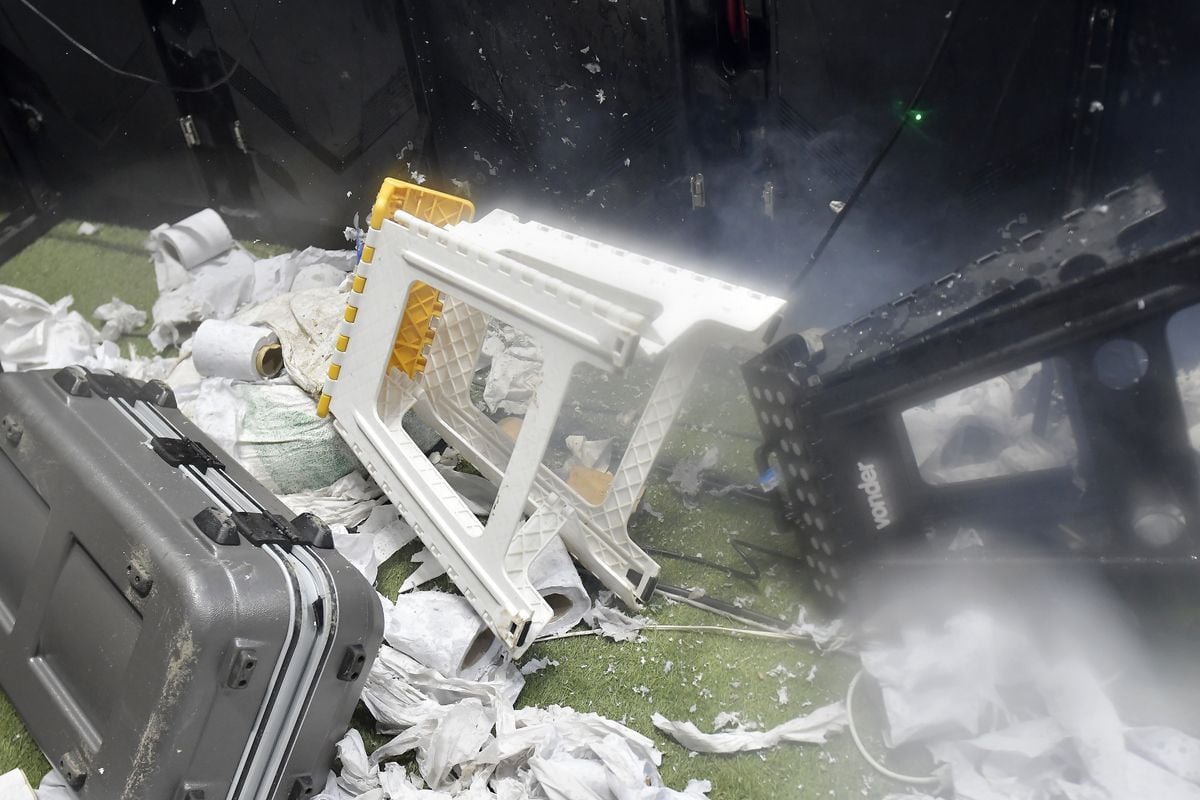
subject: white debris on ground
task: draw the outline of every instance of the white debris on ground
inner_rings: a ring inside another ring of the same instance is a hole
[[[100,331],[100,337],[106,341],[114,342],[123,336],[139,328],[146,322],[147,313],[114,296],[110,302],[101,305],[94,310],[93,316],[104,323]]]
[[[383,493],[373,480],[355,470],[324,487],[311,491],[280,495],[281,501],[296,514],[306,511],[313,513],[330,525],[339,524],[349,527],[357,526],[370,517],[376,507],[380,504]]]
[[[847,625],[842,619],[836,618],[820,622],[815,622],[808,619],[808,610],[802,606],[797,611],[797,621],[789,627],[788,632],[811,639],[821,652],[831,652],[850,649],[852,644],[852,638]],[[808,679],[811,683],[816,669],[814,664],[813,672]]]
[[[368,756],[360,736],[352,730],[337,746],[344,769],[315,800],[366,798],[373,800],[449,800],[453,798],[548,798],[552,800],[700,800],[712,787],[707,781],[691,781],[682,792],[663,786],[658,770],[662,756],[650,739],[616,722],[561,706],[516,709],[512,706],[524,680],[516,670],[491,681],[476,682],[446,677],[385,645],[368,676],[362,699],[384,732],[397,734],[392,740]],[[406,753],[415,753],[416,769],[412,773],[396,762],[380,763]]]
[[[690,751],[705,753],[732,753],[767,749],[786,742],[797,743],[824,744],[830,734],[840,731],[847,726],[847,718],[844,704],[839,701],[817,709],[809,714],[798,717],[766,730],[751,730],[738,720],[733,728],[710,733],[701,732],[692,721],[672,721],[656,711],[651,718],[654,725]],[[719,728],[722,721],[719,717],[713,724]]]
[[[616,642],[638,641],[641,637],[641,630],[650,622],[645,616],[632,616],[610,605],[613,599],[612,592],[601,591],[595,603],[583,617],[583,621],[593,628],[598,630],[602,636]]]
[[[686,505],[693,504],[702,487],[701,476],[703,472],[712,468],[718,463],[719,450],[716,446],[710,446],[699,457],[680,460],[674,466],[667,480],[681,494]]]
[[[331,525],[335,549],[360,572],[369,583],[375,583],[379,566],[416,537],[416,533],[408,523],[398,516],[395,506],[390,504],[381,504],[372,508],[368,517],[354,532],[350,532],[344,524]]]
[[[1025,631],[977,610],[956,614],[939,629],[909,630],[896,643],[863,645],[863,669],[879,683],[887,716],[886,744],[922,744],[931,752],[950,797],[960,800],[1193,800],[1200,798],[1200,740],[1162,727],[1126,727],[1121,721],[1102,680],[1078,653],[1052,653]],[[917,793],[891,797],[912,800],[929,796]]]
[[[332,526],[336,548],[372,583],[380,565],[415,536],[374,482],[365,477],[327,421],[316,418],[313,394],[321,388],[356,254],[310,249],[260,260],[233,243],[218,216],[209,211],[172,241],[164,225],[150,238],[161,296],[152,309],[154,346],[180,345],[179,358],[123,356],[112,339],[145,323],[145,313],[115,299],[96,310],[105,332],[71,309],[70,296],[51,304],[30,293],[0,285],[0,361],[6,369],[56,368],[76,363],[144,379],[163,378],[175,389],[181,410],[295,512],[312,511]],[[639,799],[704,798],[711,787],[704,781],[691,781],[682,793],[663,786],[658,771],[662,756],[649,739],[617,722],[563,707],[513,709],[526,675],[558,665],[550,659],[533,659],[519,670],[463,597],[446,593],[418,592],[382,600],[386,644],[367,681],[363,700],[384,731],[398,736],[368,758],[360,736],[352,731],[340,744],[341,776],[327,785],[324,798],[366,797],[370,800],[518,797]],[[278,380],[246,382],[196,373],[186,327],[210,317],[272,328],[280,338],[287,370]],[[613,641],[637,641],[648,620],[616,609],[606,591],[593,606],[561,541],[556,538],[532,567],[530,578],[558,613],[545,633],[562,633],[582,620]],[[484,351],[490,362],[483,399],[491,412],[524,414],[541,377],[541,352],[526,335],[494,325]],[[612,442],[568,437],[569,464],[605,471],[612,463]],[[495,489],[486,479],[456,471],[477,497],[481,515],[489,512]],[[43,780],[42,800],[67,791],[53,771]],[[413,773],[385,760],[415,750],[417,769]],[[716,451],[682,483],[699,488],[699,471],[715,463]]]

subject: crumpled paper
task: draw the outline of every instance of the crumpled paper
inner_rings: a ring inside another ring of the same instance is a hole
[[[8,800],[38,800],[31,787],[23,771],[19,769],[13,769],[0,775],[0,796]]]
[[[1125,728],[1091,665],[1068,647],[1051,653],[1040,647],[1027,630],[989,613],[975,610],[960,612],[936,628],[905,629],[896,641],[863,645],[863,669],[878,681],[887,718],[886,743],[923,743],[940,766],[957,800],[1200,800],[1200,740],[1166,728]]]
[[[335,549],[360,572],[369,583],[374,584],[379,566],[417,536],[410,525],[398,516],[395,506],[384,503],[372,509],[369,516],[358,528],[356,532],[349,532],[344,524],[331,525]]]
[[[642,628],[650,622],[646,617],[630,615],[609,605],[613,598],[612,592],[601,591],[594,605],[584,615],[582,620],[591,627],[600,631],[600,635],[617,642],[635,641],[640,638]]]
[[[355,470],[323,487],[309,491],[280,495],[280,500],[296,514],[309,510],[330,525],[339,524],[349,527],[357,526],[366,521],[380,503],[383,493],[374,481]]]
[[[147,318],[147,313],[125,302],[114,296],[110,302],[101,305],[95,309],[93,316],[104,323],[100,331],[101,338],[107,341],[115,341],[122,336],[135,330],[144,324]]]
[[[76,796],[70,789],[65,780],[57,770],[53,768],[44,775],[37,790],[37,800],[77,800]]]
[[[349,753],[353,766],[351,780],[339,780],[338,794],[322,795],[329,800],[353,797],[496,800],[540,797],[563,800],[704,800],[711,786],[707,781],[691,781],[682,793],[663,786],[658,771],[662,756],[650,739],[612,720],[560,706],[512,708],[523,681],[514,668],[503,680],[476,682],[446,677],[385,645],[367,677],[362,700],[379,723],[380,730],[397,732],[397,736],[363,761],[359,738],[348,736],[339,744],[340,752]],[[378,770],[380,761],[414,751],[419,778],[390,763]],[[381,795],[347,789],[348,784],[373,787],[377,779]],[[427,789],[417,789],[418,779]]]
[[[693,752],[712,753],[725,753],[742,752],[766,749],[785,742],[823,744],[829,735],[845,728],[848,722],[844,704],[839,701],[817,709],[809,714],[795,718],[765,731],[748,730],[739,725],[733,729],[711,733],[701,732],[692,721],[673,721],[656,712],[652,716],[652,723],[659,729]]]
[[[524,415],[541,379],[542,369],[542,354],[540,349],[530,337],[505,324],[492,323],[481,349],[482,356],[490,359],[490,367],[486,377],[483,395],[483,401],[489,413],[501,412],[513,415]]]
[[[504,653],[502,644],[466,599],[460,595],[434,591],[419,591],[399,595],[394,603],[381,596],[385,614],[384,639],[393,647],[445,675],[479,681],[494,671]]]
[[[691,505],[703,486],[701,476],[703,472],[712,468],[718,463],[719,449],[715,446],[710,446],[697,458],[690,458],[681,460],[675,464],[667,480],[681,494],[686,505]]]
[[[195,266],[172,268],[170,255],[163,250],[161,233],[166,226],[159,226],[148,241],[159,275],[160,296],[152,309],[154,324],[150,333],[150,341],[159,350],[182,343],[181,326],[212,318],[224,320],[232,318],[238,310],[249,304],[259,305],[288,292],[303,294],[310,290],[337,287],[358,261],[354,250],[331,251],[313,247],[259,260],[231,240],[230,249]],[[303,330],[302,325],[289,325],[294,315],[267,308],[268,323],[280,322],[282,328],[294,328],[297,333]],[[311,393],[314,389],[314,366],[306,363],[296,370],[303,376],[296,382]],[[284,347],[284,356],[290,370],[298,359],[287,342],[293,331],[276,330]],[[306,309],[295,313],[296,318],[308,316]],[[261,319],[239,320],[248,324],[257,324]],[[340,314],[332,317],[334,327]],[[323,346],[325,336],[318,343]]]
[[[0,362],[5,370],[14,371],[48,368],[53,369],[77,363],[92,355],[99,340],[99,333],[80,313],[69,310],[74,300],[69,294],[52,304],[32,293],[15,287],[0,285]]]

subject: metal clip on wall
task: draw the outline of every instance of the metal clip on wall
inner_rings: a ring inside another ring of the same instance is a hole
[[[554,535],[561,535],[570,552],[628,605],[640,605],[652,594],[660,567],[629,538],[626,525],[706,347],[716,344],[758,349],[762,330],[782,306],[783,301],[595,242],[498,210],[472,224],[473,206],[465,200],[389,179],[378,196],[318,413],[333,413],[335,426],[493,631],[516,655],[526,650],[553,612],[527,579],[528,566]],[[575,366],[585,363],[609,372],[621,372],[639,355],[663,359],[662,370],[602,502],[591,504],[544,465],[544,457]],[[490,317],[530,334],[544,356],[542,380],[515,441],[473,405],[469,389]],[[382,419],[378,401],[385,387],[400,394],[399,411],[415,410],[500,488],[487,523],[481,523],[403,429]]]

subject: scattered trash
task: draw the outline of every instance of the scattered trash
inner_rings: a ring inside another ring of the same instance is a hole
[[[690,750],[703,753],[732,753],[766,749],[784,742],[823,744],[829,735],[844,729],[848,723],[844,703],[836,702],[820,708],[807,715],[795,718],[765,731],[752,731],[740,726],[732,730],[710,733],[701,732],[691,721],[673,722],[657,712],[652,715],[652,722],[656,727]]]
[[[583,617],[583,621],[599,631],[600,635],[617,642],[633,641],[639,639],[642,628],[650,622],[647,618],[640,616],[632,616],[607,605],[612,596],[610,592],[602,591],[599,598]]]
[[[93,313],[94,317],[101,320],[104,324],[100,331],[100,337],[105,340],[114,342],[122,336],[131,332],[142,326],[147,321],[147,313],[138,309],[114,296],[110,302],[97,307]]]
[[[361,572],[369,583],[374,584],[379,566],[416,537],[416,533],[398,514],[394,506],[385,504],[375,506],[367,519],[358,528],[356,532],[349,532],[344,524],[334,524],[332,528],[335,548],[354,566]]]
[[[90,222],[85,221],[81,222],[77,230],[77,234],[84,236],[91,236],[95,234],[99,231],[101,226]]]
[[[399,595],[393,603],[381,597],[385,611],[385,639],[391,646],[444,675],[478,681],[496,670],[503,650],[502,645],[464,597],[443,592],[419,591]]]
[[[0,796],[6,800],[38,800],[29,784],[24,772],[19,769],[14,769],[0,776]]]
[[[712,446],[707,448],[700,457],[681,460],[675,464],[667,480],[672,485],[676,488],[683,497],[686,505],[692,503],[702,488],[701,474],[717,464],[719,456],[719,448]]]
[[[1200,741],[1170,728],[1125,728],[1105,690],[1105,684],[1081,656],[1068,647],[1051,654],[1038,647],[1030,633],[979,610],[957,613],[938,629],[904,630],[897,643],[863,645],[863,670],[880,685],[887,721],[884,738],[888,747],[918,743],[928,748],[956,800],[990,800],[994,798],[1147,798],[1179,800],[1200,798]]]
[[[524,415],[537,387],[541,383],[542,357],[540,349],[528,336],[507,325],[498,325],[491,328],[483,345],[482,354],[490,359],[490,366],[486,379],[483,395],[483,401],[489,413],[501,412],[512,415]]]
[[[382,490],[369,478],[355,470],[325,486],[313,490],[280,495],[281,501],[296,514],[309,510],[330,525],[340,524],[350,528],[359,525],[370,517],[383,495]]]
[[[153,229],[146,244],[151,249],[159,291],[164,292],[179,287],[188,281],[187,271],[226,253],[234,247],[233,237],[220,215],[212,209],[204,209],[172,225],[163,224]]]
[[[690,781],[682,793],[663,786],[658,770],[663,755],[648,738],[611,719],[561,706],[512,708],[524,681],[515,669],[500,680],[477,682],[448,678],[385,645],[368,678],[362,699],[383,730],[399,734],[367,758],[360,737],[349,735],[339,744],[339,753],[353,765],[351,778],[339,778],[335,790],[346,793],[320,795],[317,800],[362,797],[361,787],[379,785],[385,796],[433,800],[458,796],[477,798],[545,797],[560,800],[591,798],[598,800],[704,800],[712,785],[705,781]],[[394,762],[378,767],[383,760],[414,751],[419,779]]]
[[[69,310],[74,301],[72,296],[68,295],[51,304],[35,294],[11,286],[0,286],[0,364],[8,371],[47,368],[58,368],[80,362],[92,356],[99,341],[99,333],[80,313]]]

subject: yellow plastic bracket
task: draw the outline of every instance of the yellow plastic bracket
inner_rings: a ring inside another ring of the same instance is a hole
[[[470,201],[450,195],[389,178],[385,180],[377,197],[372,216],[371,227],[376,228],[400,210],[441,227],[474,218],[474,206]],[[441,315],[442,303],[438,290],[421,282],[414,282],[410,288],[407,305],[401,319],[389,364],[412,378],[424,371],[426,364],[425,354],[434,337],[433,320]]]
[[[373,207],[370,227],[378,231],[385,219],[391,219],[397,211],[402,211],[440,227],[474,219],[474,205],[468,200],[388,177],[383,182]],[[395,367],[412,378],[425,370],[426,353],[434,337],[433,321],[442,314],[441,295],[435,288],[420,282],[414,282],[410,288],[407,304],[401,319],[388,367]],[[316,411],[321,418],[327,416],[331,397],[328,393],[322,393]],[[355,275],[352,291],[363,293],[367,281],[363,275]],[[328,378],[335,382],[340,377],[340,364],[334,363],[329,366]],[[369,264],[373,262],[374,246],[364,246],[362,261]],[[336,350],[343,353],[349,345],[349,336],[339,335]],[[348,306],[343,319],[348,323],[354,323],[358,310]]]

